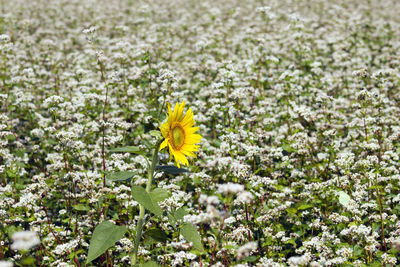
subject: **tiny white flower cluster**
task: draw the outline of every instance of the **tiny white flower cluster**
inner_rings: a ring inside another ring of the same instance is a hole
[[[217,192],[223,194],[237,194],[244,191],[244,186],[240,184],[230,183],[226,183],[228,184],[221,184],[217,185],[218,187]]]
[[[28,250],[40,244],[40,240],[38,236],[37,232],[31,231],[22,231],[18,232],[15,232],[12,236],[13,243],[10,247],[14,250]]]
[[[237,253],[237,257],[238,259],[242,259],[251,255],[251,253],[255,251],[256,250],[258,246],[256,242],[250,242],[238,248],[236,252]]]

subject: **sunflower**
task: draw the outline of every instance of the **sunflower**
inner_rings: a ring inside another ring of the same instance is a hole
[[[183,112],[186,103],[184,101],[180,104],[177,102],[172,113],[170,105],[168,102],[168,119],[165,123],[161,125],[160,129],[162,134],[165,139],[161,144],[159,149],[161,150],[168,146],[171,158],[173,156],[178,167],[180,168],[180,162],[184,165],[188,165],[188,161],[186,156],[195,158],[197,156],[192,152],[198,151],[199,147],[197,144],[201,141],[202,136],[198,134],[194,134],[199,130],[199,127],[192,127],[195,123],[193,117],[193,113],[190,108],[185,115]]]

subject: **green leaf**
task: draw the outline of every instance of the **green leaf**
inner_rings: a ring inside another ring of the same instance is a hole
[[[245,262],[253,262],[257,261],[257,256],[248,256],[243,259]]]
[[[6,137],[7,140],[10,141],[15,141],[16,139],[16,137],[12,134],[8,134]]]
[[[287,152],[292,153],[292,152],[296,152],[296,150],[291,147],[290,144],[286,143],[283,143],[282,145],[282,149]]]
[[[308,209],[314,207],[312,205],[308,204],[303,204],[298,207],[299,210],[303,210]]]
[[[164,242],[167,240],[168,240],[168,236],[165,232],[158,228],[152,228],[145,232],[145,236],[148,236],[152,238],[157,241]]]
[[[153,261],[149,261],[145,263],[137,264],[133,265],[133,267],[156,267],[160,266],[155,262]]]
[[[162,136],[160,131],[158,130],[153,130],[149,132],[151,136],[158,138],[161,138]]]
[[[181,228],[181,232],[180,232],[185,239],[190,242],[192,242],[194,248],[199,249],[197,250],[203,251],[203,247],[202,245],[200,236],[196,229],[192,224],[188,223],[184,223]]]
[[[142,205],[151,212],[158,216],[162,216],[162,211],[159,205],[151,198],[150,194],[146,192],[146,191],[143,187],[139,186],[132,186],[132,195],[135,200],[136,201],[140,204]]]
[[[160,166],[162,165],[158,165],[157,167],[156,165],[156,169],[163,172],[174,175],[183,174],[181,173],[190,172],[186,169],[182,168],[175,167],[177,166],[166,165]]]
[[[293,208],[290,208],[286,209],[287,212],[291,214],[296,214],[297,213],[297,209]]]
[[[343,191],[341,191],[337,194],[339,194],[339,200],[340,204],[344,205],[342,206],[347,206],[350,200],[351,199],[349,195]]]
[[[183,217],[186,215],[188,215],[188,212],[182,207],[178,209],[174,212],[174,217],[179,220],[183,220]]]
[[[155,188],[154,190],[150,192],[150,195],[153,201],[158,202],[162,201],[169,197],[169,195],[167,191],[163,189],[159,188]]]
[[[73,205],[73,208],[78,211],[89,211],[90,209],[91,208],[83,204],[75,204],[77,205]]]
[[[23,260],[23,264],[26,265],[30,265],[30,266],[34,265],[35,261],[36,261],[35,258],[34,258],[30,256],[24,259]]]
[[[110,181],[124,181],[130,179],[139,172],[135,171],[136,172],[125,171],[121,171],[119,172],[111,173],[106,175],[106,179]]]
[[[167,215],[169,223],[172,225],[175,230],[176,228],[176,224],[177,222],[173,214],[169,212],[168,213]]]
[[[355,247],[354,245],[353,252],[354,256],[355,256],[357,257],[362,255],[363,253],[363,248],[361,246],[357,245]]]
[[[127,230],[126,226],[118,226],[108,221],[104,221],[96,226],[91,239],[89,249],[88,256],[86,262],[86,264],[92,261],[101,255],[123,237]]]
[[[118,152],[129,153],[140,154],[144,154],[143,150],[136,146],[125,146],[127,147],[122,147],[114,148],[108,151],[111,152]]]

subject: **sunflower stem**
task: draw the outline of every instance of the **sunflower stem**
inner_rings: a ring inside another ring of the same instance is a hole
[[[137,226],[136,235],[134,244],[134,248],[132,258],[132,266],[136,265],[139,245],[141,239],[144,222],[145,208],[141,205],[140,204],[140,209],[139,218]],[[159,148],[163,140],[163,138],[162,138],[157,141],[155,148],[153,152],[151,165],[149,166],[148,171],[148,178],[146,186],[146,192],[150,192],[152,186],[152,182],[155,168],[158,158],[158,156]]]

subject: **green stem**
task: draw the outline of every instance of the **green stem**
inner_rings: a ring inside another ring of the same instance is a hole
[[[140,208],[139,219],[137,227],[133,253],[132,260],[132,266],[136,264],[139,245],[142,234],[142,231],[144,223],[145,208],[141,205],[140,204]],[[155,168],[158,158],[158,156],[159,148],[163,140],[164,139],[159,139],[156,144],[153,153],[151,165],[149,166],[148,173],[148,178],[146,186],[146,192],[150,192],[152,186],[152,182]]]

